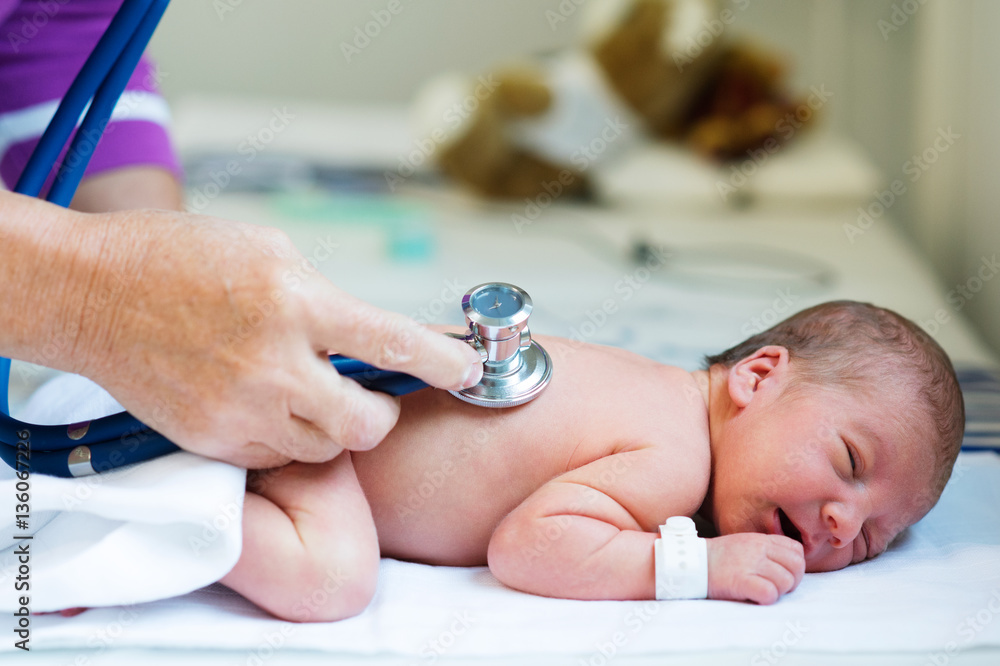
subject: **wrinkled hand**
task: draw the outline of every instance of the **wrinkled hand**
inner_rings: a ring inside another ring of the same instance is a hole
[[[295,460],[312,463],[331,459],[343,449],[365,450],[381,441],[398,419],[398,400],[366,390],[337,374],[326,358],[331,349],[382,368],[410,373],[437,387],[455,389],[477,383],[482,372],[478,354],[463,343],[432,332],[401,315],[385,312],[345,294],[323,278],[280,231],[211,218],[157,210],[87,216],[87,239],[99,238],[99,250],[91,240],[81,252],[80,273],[73,282],[88,285],[70,311],[80,308],[82,320],[72,353],[73,370],[102,384],[129,412],[185,449],[252,468],[271,467]]]
[[[708,595],[710,599],[748,601],[766,605],[775,603],[781,596],[795,589],[803,577],[805,570],[805,559],[802,544],[786,536],[755,533],[738,533],[707,539],[708,577]]]

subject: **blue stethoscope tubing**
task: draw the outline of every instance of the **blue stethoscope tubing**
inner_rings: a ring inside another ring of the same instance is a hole
[[[86,107],[90,106],[45,199],[62,207],[69,205],[98,142],[85,140],[96,132],[100,134],[109,121],[113,109],[125,88],[170,0],[124,0],[120,8],[71,85],[35,149],[15,187],[15,192],[38,197],[48,176]]]
[[[123,0],[122,5],[68,90],[31,156],[15,188],[16,192],[37,198],[82,114],[86,113],[46,196],[47,201],[63,206],[69,206],[98,142],[88,138],[102,133],[141,56],[167,7],[169,0]],[[0,357],[0,458],[14,469],[24,469],[24,442],[30,443],[30,457],[27,461],[29,472],[65,477],[75,476],[69,458],[77,447],[86,446],[90,453],[90,468],[99,472],[161,456],[180,449],[165,437],[126,412],[119,413],[82,424],[60,425],[35,425],[10,417],[8,398],[10,359]],[[356,381],[367,389],[399,396],[427,387],[426,383],[405,373],[383,370],[358,360],[340,355],[330,355],[330,362],[340,375]]]
[[[0,415],[0,458],[13,468],[17,467],[16,441],[24,440],[23,433],[29,433],[31,447],[30,472],[63,477],[75,476],[70,465],[70,455],[78,446],[88,446],[91,458],[90,464],[95,472],[107,471],[125,465],[148,460],[179,450],[177,446],[126,411],[87,422],[85,432],[81,435],[84,424],[56,425],[36,425],[17,420],[5,413]],[[339,374],[356,382],[367,389],[395,396],[405,395],[428,386],[425,382],[405,373],[384,370],[358,360],[340,355],[331,355],[329,361]]]

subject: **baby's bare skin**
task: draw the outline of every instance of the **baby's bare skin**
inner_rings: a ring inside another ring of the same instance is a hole
[[[647,599],[655,597],[653,544],[658,526],[671,516],[700,514],[713,522],[720,536],[707,539],[709,598],[773,603],[798,585],[805,571],[829,571],[875,556],[905,527],[924,515],[933,466],[931,450],[918,444],[927,425],[909,406],[907,391],[881,391],[878,398],[828,388],[787,391],[798,382],[788,351],[782,346],[766,345],[730,367],[719,365],[692,373],[616,349],[541,337],[555,364],[551,385],[533,403],[503,411],[469,406],[443,391],[424,390],[403,398],[399,425],[372,451],[346,453],[325,464],[295,463],[250,477],[244,510],[244,549],[238,564],[222,581],[276,616],[301,621],[335,620],[362,612],[374,592],[380,555],[441,565],[488,565],[495,576],[508,586],[535,594],[580,599]]]
[[[372,510],[384,556],[448,565],[485,565],[491,536],[502,519],[548,481],[597,460],[628,451],[643,451],[641,469],[623,457],[623,463],[608,473],[626,478],[646,477],[650,500],[660,498],[658,505],[645,507],[639,521],[644,530],[653,530],[669,516],[695,513],[707,490],[710,463],[706,404],[691,374],[618,349],[590,345],[578,346],[560,338],[537,338],[555,360],[551,383],[536,401],[509,410],[493,410],[466,404],[444,391],[421,391],[404,398],[400,420],[389,436],[372,451],[351,454],[358,477]]]

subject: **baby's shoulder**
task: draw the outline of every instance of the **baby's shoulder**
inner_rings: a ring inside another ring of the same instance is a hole
[[[612,422],[616,436],[615,445],[607,447],[604,466],[627,481],[629,496],[634,503],[633,509],[646,517],[650,525],[659,524],[671,515],[690,515],[697,511],[707,494],[711,473],[711,461],[707,409],[703,395],[694,376],[681,368],[660,365],[650,371],[650,379],[636,378],[636,389],[644,394],[640,399],[635,394],[618,402],[616,414]]]
[[[558,422],[594,446],[584,447],[588,453],[582,459],[642,448],[663,449],[663,456],[680,455],[688,457],[708,445],[707,408],[703,395],[694,376],[682,368],[664,364],[626,350],[596,345],[573,346],[571,342],[561,339],[545,339],[543,343],[552,353],[555,364],[551,385],[539,403],[538,409],[545,408],[544,419],[540,412],[534,412],[543,423]]]
[[[649,451],[649,460],[655,460],[655,465],[668,467],[700,478],[710,466],[708,411],[704,396],[695,377],[688,371],[675,366],[659,365],[654,373],[655,379],[648,383],[649,403],[645,406],[649,413],[642,418],[642,436],[636,445]]]
[[[643,395],[643,408],[649,411],[648,417],[642,420],[650,426],[677,434],[683,434],[693,437],[703,435],[707,438],[708,411],[705,397],[694,375],[680,367],[656,363],[644,365],[642,371],[633,373],[631,394],[634,396]]]

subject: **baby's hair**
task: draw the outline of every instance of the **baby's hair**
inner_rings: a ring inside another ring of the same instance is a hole
[[[765,346],[778,345],[787,349],[791,360],[795,361],[797,377],[804,383],[824,387],[842,387],[864,394],[882,390],[881,380],[887,381],[890,377],[908,376],[914,393],[922,399],[926,412],[936,427],[938,440],[934,450],[936,474],[928,509],[934,503],[947,482],[961,445],[965,424],[964,402],[954,369],[945,351],[926,333],[914,323],[893,311],[866,303],[844,300],[824,303],[802,311],[718,354],[705,356],[706,369],[718,363],[728,368]]]

